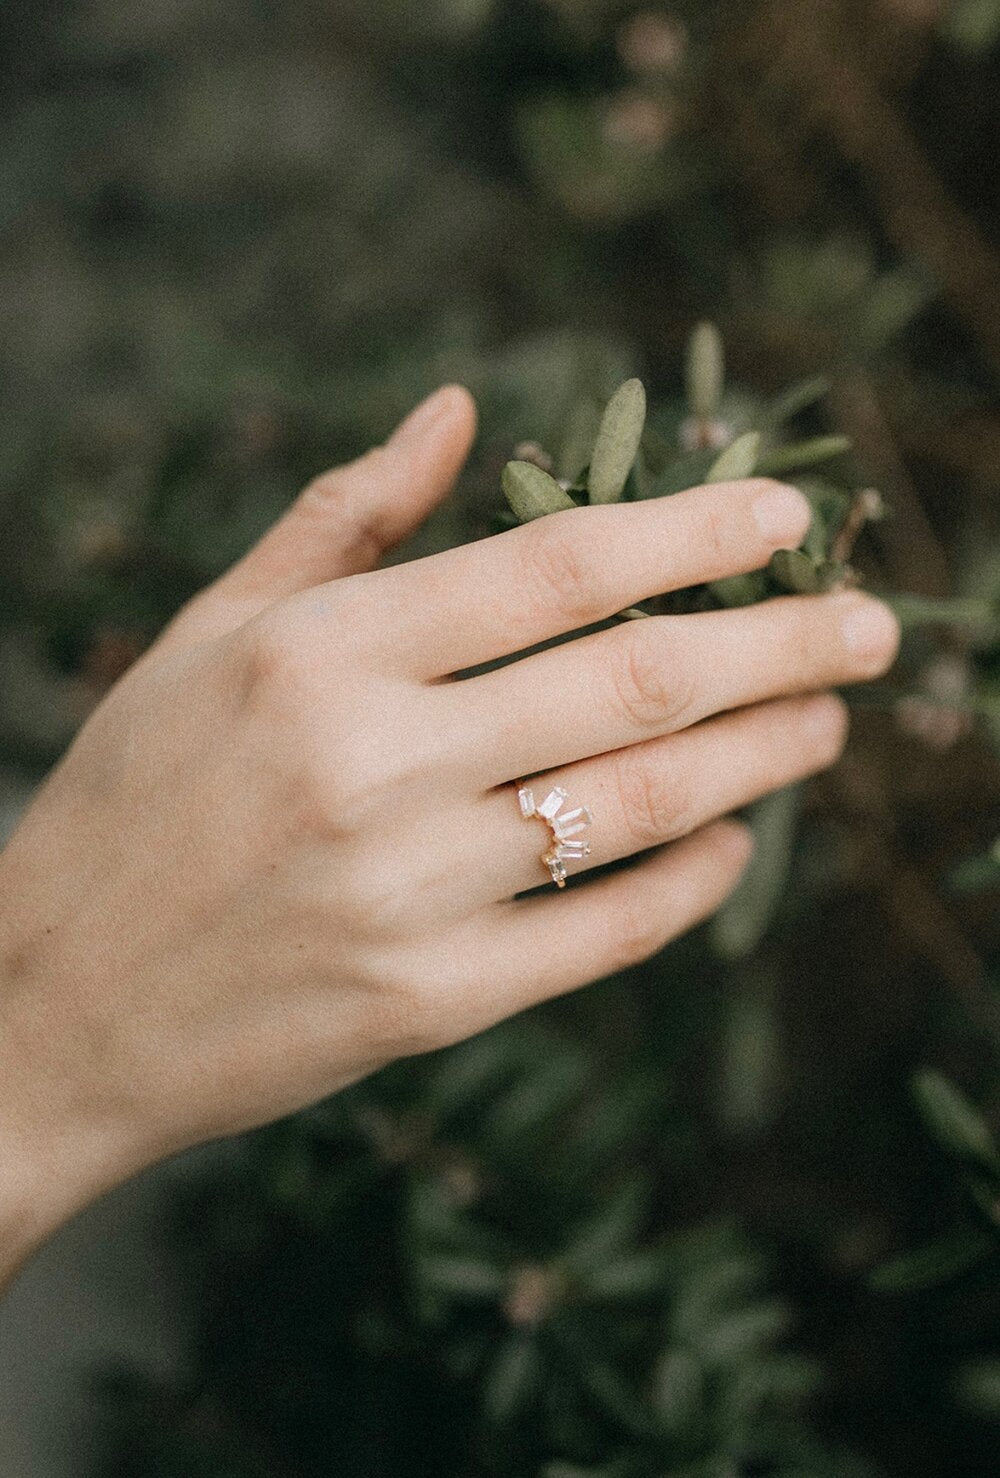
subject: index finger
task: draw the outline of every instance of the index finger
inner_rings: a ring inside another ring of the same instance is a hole
[[[637,602],[666,592],[762,568],[777,548],[798,546],[811,521],[809,503],[796,488],[762,478],[703,486],[665,498],[612,506],[589,506],[548,515],[522,527],[406,564],[356,578],[360,581],[392,582],[371,589],[381,613],[376,629],[409,675],[431,680],[511,654],[610,617]]]

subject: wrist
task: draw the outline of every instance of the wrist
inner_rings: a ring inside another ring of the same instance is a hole
[[[86,1082],[85,1063],[94,1071],[95,1055],[86,1031],[79,975],[70,978],[59,958],[60,951],[45,948],[54,928],[45,922],[42,908],[29,898],[13,844],[0,854],[0,1290],[10,1281],[24,1262],[63,1222],[141,1166],[141,1158],[129,1156],[124,1134]]]

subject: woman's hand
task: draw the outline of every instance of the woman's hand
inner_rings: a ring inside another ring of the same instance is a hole
[[[190,603],[95,711],[32,805],[0,860],[0,1217],[12,1263],[83,1202],[142,1166],[187,1145],[250,1127],[305,1105],[398,1057],[457,1040],[527,1006],[643,959],[712,911],[736,883],[750,852],[745,828],[715,818],[832,762],[845,737],[844,705],[817,689],[882,673],[897,648],[897,624],[885,605],[856,593],[780,599],[759,607],[628,622],[457,681],[453,675],[576,630],[660,592],[755,569],[805,534],[809,510],[798,492],[764,480],[705,487],[659,501],[565,512],[444,554],[376,571],[382,551],[409,534],[452,485],[474,434],[474,408],[466,392],[451,386],[424,403],[383,448],[318,480],[239,565]],[[592,855],[576,871],[668,843],[631,868],[558,894],[546,881],[543,827],[520,816],[513,780],[537,773],[536,796],[558,783],[593,810]]]

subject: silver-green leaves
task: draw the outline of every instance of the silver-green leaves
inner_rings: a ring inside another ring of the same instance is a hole
[[[784,589],[792,593],[811,594],[828,591],[843,583],[849,573],[841,562],[828,559],[816,560],[804,550],[781,549],[772,556],[768,569],[773,579]]]
[[[687,398],[692,415],[699,420],[708,421],[716,415],[722,395],[724,380],[724,354],[721,336],[715,325],[709,322],[701,322],[695,327],[688,344],[686,371]]]
[[[721,452],[713,463],[705,477],[706,483],[713,483],[738,480],[752,476],[756,469],[761,445],[761,435],[757,432],[751,431],[740,436]]]
[[[782,587],[792,592],[804,594],[817,593],[821,588],[817,564],[806,552],[796,549],[782,549],[775,552],[770,561],[770,572]]]
[[[550,513],[573,508],[577,506],[555,479],[534,464],[520,461],[511,461],[504,467],[502,475],[502,488],[510,507],[521,522],[525,523]]]
[[[815,437],[807,441],[774,447],[760,459],[758,470],[762,475],[775,476],[790,471],[816,465],[843,455],[852,448],[851,439],[842,435],[832,434]]]
[[[646,416],[646,395],[641,381],[634,377],[621,385],[611,398],[604,412],[591,458],[588,485],[590,503],[605,504],[620,501],[630,471],[638,451]]]
[[[601,416],[589,461],[587,488],[590,503],[597,504],[620,502],[630,472],[637,456],[646,416],[646,395],[641,381],[634,378],[625,382],[615,391]],[[522,523],[553,512],[576,507],[576,503],[558,482],[536,465],[521,460],[507,463],[502,475],[503,491],[514,513]],[[586,414],[575,419],[570,447],[559,456],[563,471],[572,466],[575,477],[586,463],[584,448],[588,418]]]

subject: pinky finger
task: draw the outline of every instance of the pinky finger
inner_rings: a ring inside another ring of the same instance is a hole
[[[753,844],[748,827],[729,818],[707,826],[625,870],[573,889],[558,897],[546,894],[506,905],[496,942],[496,955],[505,962],[498,982],[497,1015],[507,1015],[644,961],[714,912],[737,884],[751,856]]]

